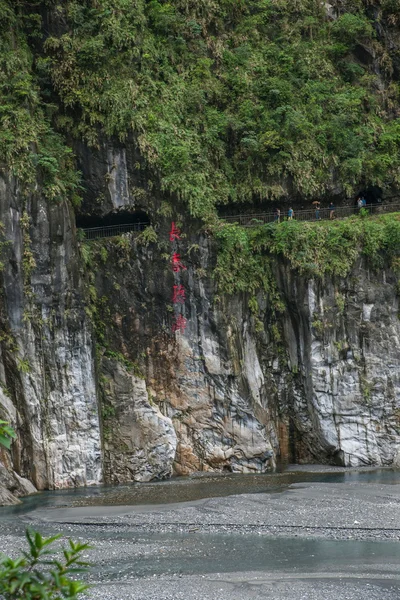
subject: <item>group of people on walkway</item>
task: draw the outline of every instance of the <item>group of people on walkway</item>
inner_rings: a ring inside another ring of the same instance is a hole
[[[315,219],[320,221],[320,211],[321,207],[319,201],[313,202],[315,213]],[[334,220],[335,216],[335,205],[331,202],[328,207],[329,213],[329,218]],[[281,211],[279,208],[275,208],[274,215],[274,222],[280,223],[281,218]],[[287,220],[291,221],[294,219],[295,215],[294,211],[292,207],[289,207],[287,214]]]
[[[320,201],[313,201],[313,205],[315,213],[315,220],[320,220],[321,216],[320,214],[321,206]],[[360,195],[357,199],[357,206],[360,210],[366,207],[366,200],[364,196]],[[331,201],[328,207],[329,215],[329,219],[335,219],[335,205]],[[280,208],[275,208],[274,215],[274,222],[279,223],[281,219],[282,214]],[[294,219],[295,215],[294,211],[292,207],[289,207],[287,214],[287,220],[290,221]]]
[[[367,204],[365,197],[362,195],[358,197],[357,202],[357,207],[360,209],[365,208]]]

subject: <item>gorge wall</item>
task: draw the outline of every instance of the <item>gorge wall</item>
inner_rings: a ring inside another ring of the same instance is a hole
[[[261,472],[273,466],[278,459],[305,462],[319,461],[349,466],[398,464],[400,447],[400,330],[397,275],[389,268],[376,270],[360,255],[347,277],[304,277],[282,257],[273,260],[273,273],[281,303],[278,313],[267,293],[257,293],[257,311],[252,310],[249,293],[222,295],[213,274],[216,262],[216,241],[200,223],[184,217],[179,252],[187,269],[175,274],[171,268],[170,222],[181,220],[179,212],[165,216],[165,201],[155,195],[151,197],[131,166],[135,148],[124,148],[125,160],[115,159],[123,152],[106,141],[100,151],[84,153],[88,187],[101,190],[102,203],[91,207],[89,195],[84,211],[105,214],[120,207],[147,211],[152,229],[108,239],[78,242],[73,211],[64,203],[52,205],[38,194],[23,198],[16,181],[6,177],[1,182],[2,270],[0,393],[1,417],[11,422],[19,437],[10,454],[2,450],[2,482],[18,494],[30,489],[27,479],[40,489],[107,482],[143,481],[202,470],[227,470],[235,472]],[[186,300],[182,311],[187,321],[186,331],[172,333],[172,288],[175,282],[185,286]]]
[[[126,199],[134,209],[147,210],[157,234],[155,242],[142,239],[145,235],[129,234],[124,241],[116,239],[88,242],[91,253],[88,266],[96,292],[96,319],[110,346],[101,359],[103,374],[100,385],[107,432],[104,459],[106,477],[115,481],[152,477],[157,472],[186,474],[196,470],[221,469],[236,471],[262,471],[272,466],[277,458],[286,460],[331,462],[348,466],[393,464],[400,449],[398,356],[400,336],[397,274],[388,268],[374,269],[362,255],[355,259],[352,270],[345,278],[328,276],[311,278],[303,275],[281,256],[273,260],[273,276],[282,305],[276,310],[276,299],[265,292],[257,294],[257,310],[253,310],[250,292],[231,295],[221,294],[215,272],[218,243],[200,223],[176,213],[165,217],[165,198],[149,197],[134,165],[135,148],[127,145],[124,160],[108,162],[110,151],[106,143],[103,150],[85,158],[88,177],[91,172],[91,188],[99,188],[103,181],[101,210],[106,213],[121,205],[121,196],[114,190],[134,190]],[[138,416],[128,398],[136,397],[134,387],[139,384],[136,394],[140,406],[145,389],[153,411],[150,441],[143,452],[133,441],[138,434]],[[171,333],[173,317],[172,285],[182,283],[187,293],[183,311],[188,324],[184,333]],[[178,249],[187,270],[174,274],[171,267],[170,221],[180,221],[183,235]],[[131,374],[116,359],[115,355],[126,358]],[[160,445],[156,463],[151,449]],[[122,406],[118,396],[126,393]],[[89,165],[104,165],[102,171]],[[251,268],[243,261],[243,269]],[[165,455],[160,466],[160,454]]]
[[[2,177],[0,197],[2,230],[1,314],[0,391],[1,416],[15,427],[19,437],[9,456],[3,449],[2,456],[5,466],[10,467],[18,474],[11,488],[25,490],[20,477],[29,480],[39,489],[95,483],[101,480],[101,449],[92,330],[85,313],[75,236],[74,214],[66,203],[50,206],[39,194],[25,197],[14,179]]]
[[[110,482],[145,481],[204,470],[262,473],[280,461],[321,462],[350,466],[400,464],[400,325],[399,316],[400,214],[374,219],[357,218],[331,225],[288,223],[249,230],[222,223],[219,210],[260,210],[260,206],[310,206],[313,200],[354,203],[357,194],[371,186],[382,191],[384,203],[399,197],[400,177],[400,48],[398,0],[330,0],[255,0],[219,2],[212,0],[152,0],[39,0],[35,2],[0,0],[0,266],[0,419],[9,422],[18,434],[9,451],[0,448],[0,504],[34,490]],[[151,225],[144,230],[102,240],[85,240],[75,223],[126,212],[145,215]],[[177,309],[172,300],[173,285],[184,287],[185,301],[179,308],[187,323],[184,331],[172,332]],[[186,269],[173,272],[171,253],[178,252]],[[182,239],[170,243],[171,223],[178,225]]]

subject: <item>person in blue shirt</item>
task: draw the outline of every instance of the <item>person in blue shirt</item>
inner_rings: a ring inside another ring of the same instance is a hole
[[[335,218],[334,214],[335,210],[335,207],[332,201],[329,205],[328,210],[329,208],[329,217],[331,220]]]
[[[366,207],[366,200],[363,194],[360,194],[360,195],[357,200],[357,206],[360,211],[364,208]]]
[[[294,215],[294,212],[292,208],[290,207],[288,211],[288,220],[292,220]]]

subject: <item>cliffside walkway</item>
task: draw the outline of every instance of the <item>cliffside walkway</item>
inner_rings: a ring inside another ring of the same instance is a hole
[[[140,232],[148,227],[149,222],[136,222],[116,225],[86,228],[79,228],[84,233],[85,240],[113,237],[132,232]],[[256,213],[231,215],[223,216],[222,219],[230,223],[237,223],[242,226],[249,227],[267,223],[271,223],[275,221],[275,215],[272,211],[268,213]],[[395,212],[400,212],[400,203],[394,204],[378,204],[368,205],[362,210],[366,210],[371,214],[377,215]],[[317,221],[315,209],[309,209],[294,212],[294,220],[301,221]],[[353,207],[339,207],[335,209],[335,218],[345,218],[350,216],[359,214],[360,209]],[[330,212],[328,208],[323,208],[319,210],[319,220],[329,220]],[[287,213],[281,213],[280,222],[287,220]]]
[[[144,230],[150,224],[147,222],[138,222],[134,223],[119,224],[108,226],[95,227],[87,228],[80,228],[80,231],[82,231],[86,240],[91,240],[101,238],[105,238],[118,236],[125,233],[132,232],[140,232]]]
[[[222,216],[222,219],[230,223],[236,223],[242,226],[247,227],[257,226],[262,224],[275,222],[276,216],[272,211],[268,213],[242,214]],[[295,211],[293,219],[299,221],[307,221],[330,220],[330,212],[329,208],[319,208],[319,220],[316,216],[316,208],[305,210]],[[400,203],[392,204],[380,204],[372,204],[368,205],[361,210],[367,210],[370,215],[378,215],[400,211]],[[334,218],[346,218],[360,213],[360,208],[352,206],[335,207],[334,214]],[[281,211],[280,222],[287,220],[287,212]]]

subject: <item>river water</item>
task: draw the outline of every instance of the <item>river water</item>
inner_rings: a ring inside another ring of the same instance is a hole
[[[155,483],[97,487],[41,493],[24,499],[23,505],[0,509],[0,527],[7,552],[21,545],[24,528],[29,524],[49,534],[61,531],[73,537],[88,540],[94,548],[89,557],[93,564],[89,580],[95,585],[93,596],[98,600],[229,600],[257,598],[326,600],[391,600],[400,598],[400,545],[397,532],[400,528],[400,472],[388,469],[374,470],[303,472],[297,470],[265,475],[201,475]]]
[[[104,485],[46,492],[29,496],[23,499],[23,504],[7,508],[0,508],[0,518],[23,514],[41,508],[77,507],[82,506],[153,505],[195,501],[205,498],[220,497],[242,494],[277,493],[287,490],[290,485],[297,483],[319,482],[324,483],[368,483],[394,485],[400,483],[400,470],[388,469],[373,469],[352,470],[334,469],[325,471],[287,470],[276,473],[254,474],[196,474],[191,476],[175,478],[164,481],[130,484],[114,486]]]

